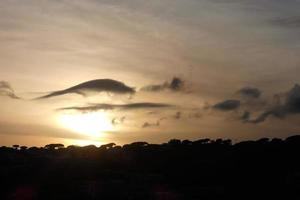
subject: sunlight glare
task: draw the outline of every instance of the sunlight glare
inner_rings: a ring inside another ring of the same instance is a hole
[[[110,131],[114,128],[110,120],[105,113],[101,112],[94,112],[96,113],[72,114],[64,114],[59,117],[59,123],[64,127],[70,130],[90,137],[97,138],[101,137],[106,131]]]

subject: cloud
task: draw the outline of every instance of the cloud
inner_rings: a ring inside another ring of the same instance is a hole
[[[4,81],[0,81],[0,96],[5,96],[9,97],[13,99],[21,99],[21,98],[17,96],[12,88],[8,82]]]
[[[160,123],[161,121],[166,119],[166,117],[161,117],[163,118],[158,119],[156,123],[152,123],[146,122],[142,125],[142,128],[155,127],[160,126]]]
[[[180,119],[182,117],[182,113],[179,111],[177,112],[176,113],[174,116],[175,119]]]
[[[179,78],[175,77],[174,77],[169,85],[169,88],[172,90],[176,91],[182,89],[184,85],[184,81]]]
[[[75,107],[67,107],[56,109],[60,111],[65,110],[74,110],[82,112],[91,112],[101,110],[112,110],[116,109],[127,110],[146,109],[159,108],[166,108],[173,107],[173,105],[160,103],[156,103],[142,102],[144,103],[139,103],[121,104],[90,104],[89,106]]]
[[[124,123],[126,117],[124,116],[119,118],[117,117],[113,118],[111,121],[112,125],[116,126],[117,125]]]
[[[235,100],[229,99],[231,100],[226,100],[222,102],[216,104],[212,107],[215,109],[223,111],[229,111],[234,110],[239,108],[241,103],[240,102],[239,100]]]
[[[261,114],[256,118],[251,120],[250,119],[244,122],[248,122],[256,124],[259,123],[263,122],[270,116],[274,116],[278,118],[282,118],[281,119],[285,117],[286,116],[286,112],[284,108],[285,107],[279,106],[278,107],[274,107],[274,108],[264,112]]]
[[[141,91],[154,92],[164,91],[165,90],[178,91],[182,90],[184,87],[184,81],[181,79],[177,77],[174,77],[171,82],[166,82],[161,84],[153,85],[149,85],[145,86],[140,89]]]
[[[248,120],[247,122],[254,123],[260,123],[265,121],[269,116],[273,116],[277,118],[283,119],[284,118],[288,115],[296,114],[300,114],[300,87],[297,83],[293,88],[284,94],[279,95],[281,96],[276,95],[276,98],[284,98],[283,100],[279,99],[280,100],[277,99],[276,105],[273,106],[260,114],[257,118],[252,120]]]
[[[97,79],[95,80],[87,81],[66,89],[52,92],[47,95],[36,98],[39,99],[44,99],[53,97],[72,93],[79,94],[85,96],[87,95],[87,92],[105,92],[119,94],[133,94],[135,93],[135,89],[126,85],[122,82],[110,79]]]
[[[156,126],[160,126],[160,124],[158,120],[156,123],[152,123],[146,122],[142,125],[142,128],[144,128]]]
[[[285,27],[294,28],[300,28],[300,16],[294,16],[290,17],[278,18],[274,20],[272,20],[272,22],[273,24]]]
[[[203,116],[200,112],[196,112],[194,113],[190,113],[188,116],[188,118],[193,119],[191,118],[195,118],[198,119],[203,117]]]
[[[262,92],[257,88],[251,87],[243,87],[245,88],[241,88],[240,91],[239,89],[237,93],[243,96],[244,97],[258,98],[260,97]]]
[[[244,111],[243,115],[240,117],[240,120],[244,122],[248,122],[249,118],[250,120],[251,114],[249,111]]]

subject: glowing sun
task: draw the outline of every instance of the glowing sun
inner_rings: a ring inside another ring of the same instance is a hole
[[[74,114],[64,114],[59,117],[59,123],[64,127],[70,130],[87,136],[92,137],[98,138],[102,136],[105,132],[113,130],[113,126],[110,119],[109,119],[105,113],[101,112],[94,112],[96,113]]]

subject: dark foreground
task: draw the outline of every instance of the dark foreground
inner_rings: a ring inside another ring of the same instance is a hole
[[[125,199],[138,200],[157,199],[161,200],[192,199],[207,199],[228,197],[232,199],[268,199],[274,197],[282,199],[300,199],[300,136],[293,136],[284,140],[278,139],[261,139],[257,141],[247,141],[232,145],[230,140],[220,140],[213,141],[206,139],[192,142],[187,140],[183,141],[175,140],[160,145],[137,142],[122,147],[112,144],[104,145],[99,148],[94,146],[80,147],[70,146],[66,148],[58,144],[48,145],[43,148],[33,147],[29,148],[16,146],[12,148],[0,147],[0,199],[46,199],[71,200],[78,199],[82,200],[97,199]]]

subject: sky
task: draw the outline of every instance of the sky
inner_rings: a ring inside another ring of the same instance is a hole
[[[229,138],[235,141],[255,139],[265,137],[278,137],[283,138],[300,132],[300,89],[299,85],[300,59],[298,54],[300,47],[300,0],[292,0],[126,0],[0,0],[0,129],[1,145],[21,144],[31,146],[43,146],[50,143],[59,143],[81,145],[93,144],[98,145],[111,142],[122,144],[138,141],[157,143],[165,142],[173,138],[194,140],[202,138]]]

